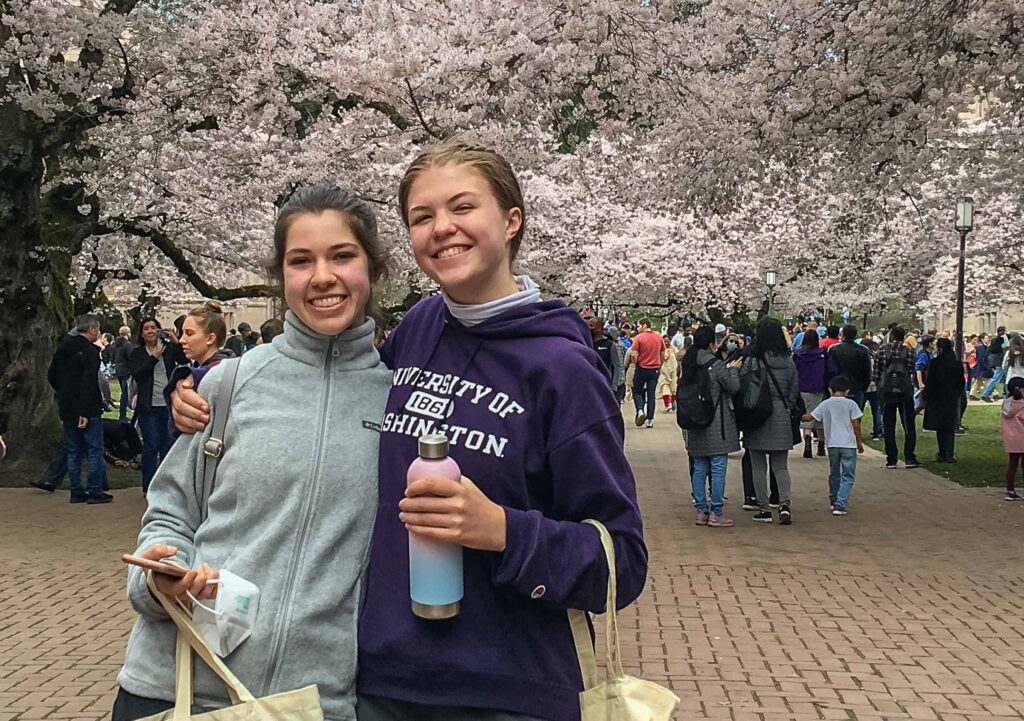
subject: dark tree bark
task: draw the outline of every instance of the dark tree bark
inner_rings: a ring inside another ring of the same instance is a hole
[[[57,420],[46,372],[59,335],[69,326],[72,306],[69,278],[71,248],[60,244],[57,235],[51,237],[55,244],[48,246],[44,243],[41,213],[41,186],[44,173],[43,150],[34,118],[10,103],[0,106],[0,297],[0,431],[6,437],[12,459],[39,445],[39,439],[54,436]]]

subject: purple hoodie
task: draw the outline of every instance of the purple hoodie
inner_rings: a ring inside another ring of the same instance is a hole
[[[590,517],[604,522],[615,541],[619,607],[635,601],[644,586],[648,564],[633,475],[623,451],[623,423],[601,362],[591,346],[589,330],[577,313],[558,300],[520,306],[471,328],[460,325],[437,295],[416,305],[381,348],[382,359],[396,372],[382,425],[379,468],[380,492],[366,595],[359,626],[359,693],[425,704],[481,707],[559,721],[579,718],[580,671],[566,611],[570,608],[604,612],[607,570],[597,530],[579,522]],[[421,620],[412,614],[409,601],[408,534],[398,517],[408,467],[417,456],[417,437],[440,430],[450,438],[450,455],[490,499],[506,508],[507,546],[503,553],[464,549],[465,592],[459,617],[443,621]]]
[[[826,389],[826,350],[819,348],[808,348],[800,347],[794,353],[793,357],[797,371],[799,383],[799,392],[804,393],[823,393]]]

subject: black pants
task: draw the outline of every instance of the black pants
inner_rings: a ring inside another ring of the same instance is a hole
[[[916,452],[916,432],[914,403],[912,398],[902,402],[892,403],[886,403],[884,407],[884,421],[883,426],[885,451],[888,465],[895,465],[898,460],[898,454],[896,442],[896,417],[898,413],[904,432],[904,462],[909,463],[917,463]]]
[[[955,445],[955,439],[956,437],[955,430],[940,430],[936,431],[936,437],[938,448],[938,458],[941,460],[950,461],[954,459]]]
[[[655,412],[656,394],[656,389],[660,368],[647,368],[637,367],[634,373],[633,384],[632,388],[635,407],[637,412],[645,411],[646,418],[653,421]]]
[[[745,502],[756,502],[756,493],[753,482],[753,476],[751,462],[750,451],[745,449],[741,464],[742,476]],[[769,474],[770,478],[770,504],[778,504],[779,500],[779,490],[774,470],[770,470]]]
[[[117,693],[111,715],[111,721],[136,721],[145,717],[173,709],[175,703],[167,701],[141,697],[130,693],[121,688]],[[202,713],[203,709],[193,706],[192,713]]]

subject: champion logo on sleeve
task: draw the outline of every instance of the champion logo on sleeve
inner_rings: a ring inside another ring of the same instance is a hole
[[[542,585],[538,585],[531,593],[531,599],[538,599],[542,597],[546,592],[546,586]]]

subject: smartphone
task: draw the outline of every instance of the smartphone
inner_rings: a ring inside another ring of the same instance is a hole
[[[154,572],[175,577],[184,577],[189,571],[174,565],[164,563],[128,554],[122,554],[122,561],[128,564],[135,565]]]

